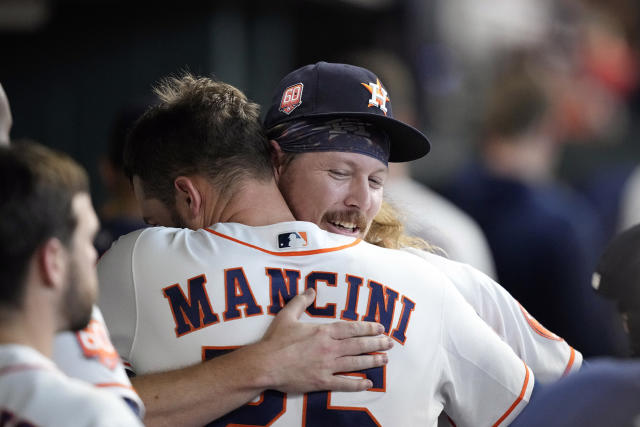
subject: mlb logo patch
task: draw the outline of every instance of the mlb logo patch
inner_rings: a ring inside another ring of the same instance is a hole
[[[290,232],[288,233],[282,233],[278,235],[278,248],[282,249],[287,248],[298,248],[307,246],[308,244],[307,236],[306,232]]]
[[[288,115],[289,114],[302,103],[303,83],[297,83],[297,84],[287,87],[283,93],[281,100],[279,111],[280,111]]]

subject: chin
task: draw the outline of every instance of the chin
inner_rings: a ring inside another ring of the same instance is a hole
[[[92,316],[92,305],[88,305],[90,306],[80,309],[78,306],[73,312],[69,312],[69,325],[67,329],[73,332],[77,332],[82,330],[86,328],[91,320]]]

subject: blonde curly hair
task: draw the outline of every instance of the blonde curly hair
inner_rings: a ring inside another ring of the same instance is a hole
[[[365,237],[365,241],[378,246],[391,249],[398,249],[406,247],[411,247],[421,249],[441,255],[446,255],[443,249],[430,244],[421,238],[406,234],[400,213],[387,201],[383,201],[380,210],[373,220],[371,225]]]

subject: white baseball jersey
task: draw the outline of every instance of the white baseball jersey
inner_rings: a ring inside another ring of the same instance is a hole
[[[258,340],[287,299],[309,287],[317,289],[317,298],[301,320],[324,323],[340,319],[377,321],[385,325],[386,333],[397,342],[389,354],[389,365],[354,374],[371,378],[374,388],[358,393],[320,392],[301,395],[265,391],[259,401],[249,404],[216,421],[213,425],[332,426],[433,426],[443,408],[458,426],[489,426],[509,424],[526,403],[533,387],[533,373],[479,317],[443,275],[428,263],[402,251],[384,249],[350,238],[321,231],[314,223],[290,222],[263,227],[223,224],[197,231],[159,227],[137,231],[121,238],[99,261],[98,272],[102,286],[100,304],[117,349],[139,375],[187,366]]]
[[[54,343],[53,360],[62,371],[67,375],[90,383],[97,387],[107,390],[122,398],[127,399],[134,406],[140,418],[144,418],[144,406],[140,398],[133,388],[118,354],[110,340],[109,334],[105,325],[103,317],[98,307],[94,305],[90,324],[84,329],[76,333],[70,332],[64,332],[57,334]]]
[[[0,346],[0,425],[21,427],[40,426],[60,427],[79,426],[96,427],[141,426],[140,421],[121,398],[80,381],[65,376],[50,359],[30,347],[9,344]]]
[[[409,252],[422,257],[442,271],[480,316],[515,352],[533,371],[538,382],[542,384],[555,381],[571,372],[579,370],[582,364],[582,354],[570,346],[560,337],[547,330],[538,322],[501,286],[485,274],[469,265],[454,261],[419,249],[404,248]]]

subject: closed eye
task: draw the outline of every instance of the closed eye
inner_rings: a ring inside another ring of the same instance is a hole
[[[338,170],[332,169],[328,171],[331,176],[337,179],[342,179],[348,177],[349,175],[346,171],[342,170]]]
[[[384,184],[384,179],[382,178],[374,177],[370,177],[369,180],[371,187],[377,189],[382,188]]]

